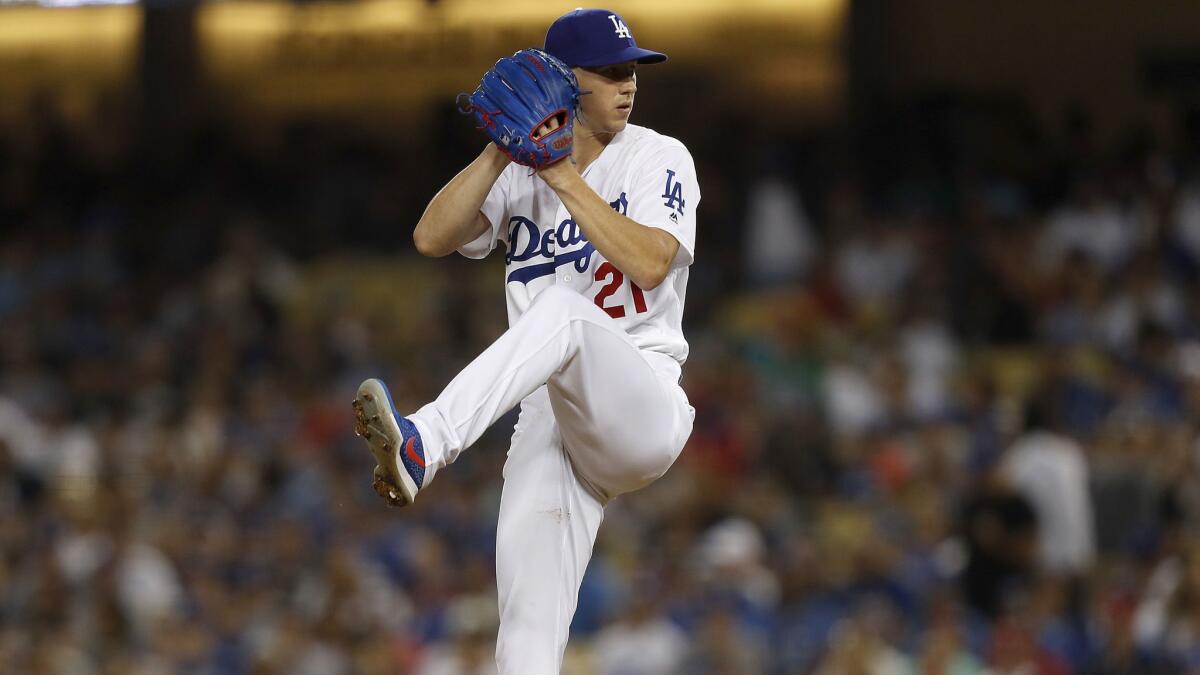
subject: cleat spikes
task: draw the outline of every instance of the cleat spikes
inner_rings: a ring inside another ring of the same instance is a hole
[[[386,387],[380,380],[372,378],[364,381],[359,387],[353,408],[357,431],[366,443],[377,464],[372,488],[389,507],[401,507],[411,505],[424,480],[424,453],[419,445],[413,446],[421,440],[410,422],[396,411]],[[407,442],[409,449],[409,455],[402,454]]]

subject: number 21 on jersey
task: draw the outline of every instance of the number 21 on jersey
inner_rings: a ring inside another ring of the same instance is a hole
[[[625,275],[609,261],[605,261],[596,270],[594,278],[597,282],[608,280],[595,297],[595,304],[613,318],[618,319],[626,316],[626,308],[624,303],[608,305],[607,301],[623,284]],[[643,290],[630,280],[630,286],[634,309],[636,313],[644,313],[648,310]]]

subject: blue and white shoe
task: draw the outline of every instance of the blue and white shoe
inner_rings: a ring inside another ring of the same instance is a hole
[[[413,423],[398,413],[388,389],[380,379],[371,378],[360,384],[353,405],[356,422],[355,432],[366,441],[378,464],[374,474],[374,489],[393,506],[404,506],[413,502],[418,491],[423,487],[426,474],[426,458],[421,437]]]

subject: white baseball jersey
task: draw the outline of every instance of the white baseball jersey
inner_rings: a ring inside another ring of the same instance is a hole
[[[582,173],[583,180],[618,212],[643,225],[662,229],[672,234],[680,243],[671,271],[660,286],[648,291],[638,288],[598,252],[587,239],[555,192],[527,167],[511,163],[494,184],[481,209],[493,228],[458,251],[469,258],[483,258],[502,240],[506,245],[506,294],[510,325],[523,315],[536,295],[552,285],[565,286],[585,296],[618,322],[638,348],[670,355],[681,366],[689,353],[681,326],[688,274],[695,246],[695,216],[700,197],[693,160],[683,143],[644,127],[628,124]]]

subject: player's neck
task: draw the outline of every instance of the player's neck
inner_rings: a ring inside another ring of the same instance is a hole
[[[576,129],[572,160],[580,174],[594,161],[615,137],[617,133],[609,132],[596,133],[582,124]]]

